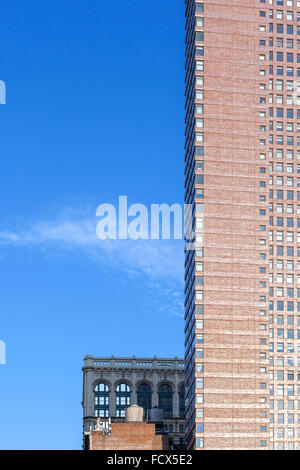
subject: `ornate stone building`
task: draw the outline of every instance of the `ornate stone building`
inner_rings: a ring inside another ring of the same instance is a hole
[[[138,358],[134,356],[130,358],[118,358],[113,356],[102,358],[88,356],[84,357],[83,377],[83,430],[87,433],[94,429],[97,417],[111,418],[113,422],[124,422],[125,410],[129,405],[141,405],[145,411],[145,420],[149,410],[154,407],[158,407],[164,409],[164,424],[165,432],[168,432],[171,445],[182,447],[184,443],[184,360],[176,357],[172,359],[160,358]]]

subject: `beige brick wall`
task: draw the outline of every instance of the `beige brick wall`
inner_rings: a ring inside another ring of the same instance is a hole
[[[259,1],[204,0],[204,14],[196,12],[196,16],[204,16],[204,26],[195,29],[204,31],[204,42],[195,45],[204,46],[204,56],[195,58],[204,61],[204,72],[195,73],[204,76],[204,101],[204,114],[195,117],[204,118],[204,157],[195,157],[204,161],[204,201],[204,228],[198,231],[204,233],[204,257],[198,260],[204,262],[204,302],[197,301],[204,304],[204,315],[196,318],[204,318],[204,330],[196,330],[196,333],[204,333],[204,362],[204,373],[195,375],[204,378],[204,405],[195,405],[204,408],[204,419],[197,420],[204,423],[204,434],[196,434],[196,437],[204,437],[204,449],[261,449],[260,441],[269,441],[268,433],[261,432],[260,426],[268,423],[268,386],[265,390],[260,389],[260,383],[268,383],[268,376],[260,370],[264,366],[268,369],[267,360],[260,359],[260,353],[267,353],[269,346],[260,344],[260,338],[268,338],[268,331],[260,331],[260,323],[268,324],[268,317],[260,318],[259,310],[266,305],[259,303],[260,281],[266,277],[258,271],[263,262],[259,259],[260,245],[259,195],[267,190],[260,190],[259,184],[261,160],[258,129],[261,122],[259,115],[259,97],[267,94],[259,89],[260,78],[259,43]],[[264,420],[259,414],[264,410],[267,414]],[[267,245],[262,251],[267,252]]]

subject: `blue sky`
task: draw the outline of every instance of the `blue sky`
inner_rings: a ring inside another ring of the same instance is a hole
[[[0,105],[1,140],[0,229],[1,314],[0,337],[7,344],[7,364],[0,366],[0,449],[80,449],[82,422],[81,398],[82,388],[81,366],[84,355],[183,355],[183,259],[181,242],[147,241],[124,245],[120,242],[99,245],[95,236],[97,206],[103,202],[116,203],[119,195],[128,195],[128,203],[183,203],[184,118],[184,0],[29,0],[25,2],[11,0],[2,4],[0,20],[0,78],[7,84],[7,105]]]

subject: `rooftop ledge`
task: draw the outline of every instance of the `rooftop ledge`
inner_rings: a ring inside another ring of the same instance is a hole
[[[109,357],[94,357],[90,355],[86,355],[84,358],[84,368],[88,367],[97,368],[118,368],[122,367],[131,368],[129,367],[136,368],[140,367],[143,368],[157,368],[168,369],[166,368],[175,369],[173,368],[183,370],[185,365],[184,359],[176,357],[172,358],[159,358],[155,356],[151,358],[139,358],[135,356],[129,357],[117,357],[113,356]]]

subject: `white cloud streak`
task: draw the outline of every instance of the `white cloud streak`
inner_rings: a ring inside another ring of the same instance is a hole
[[[91,211],[81,211],[75,212],[69,209],[64,209],[59,216],[49,221],[39,221],[28,225],[12,229],[5,227],[0,233],[0,245],[3,249],[7,246],[18,248],[30,248],[41,250],[56,256],[66,253],[71,254],[73,258],[79,258],[97,265],[105,275],[116,275],[133,283],[137,279],[153,292],[153,299],[159,299],[162,308],[167,305],[169,314],[182,316],[183,312],[183,242],[168,240],[99,240],[96,235],[97,218],[91,215]]]

